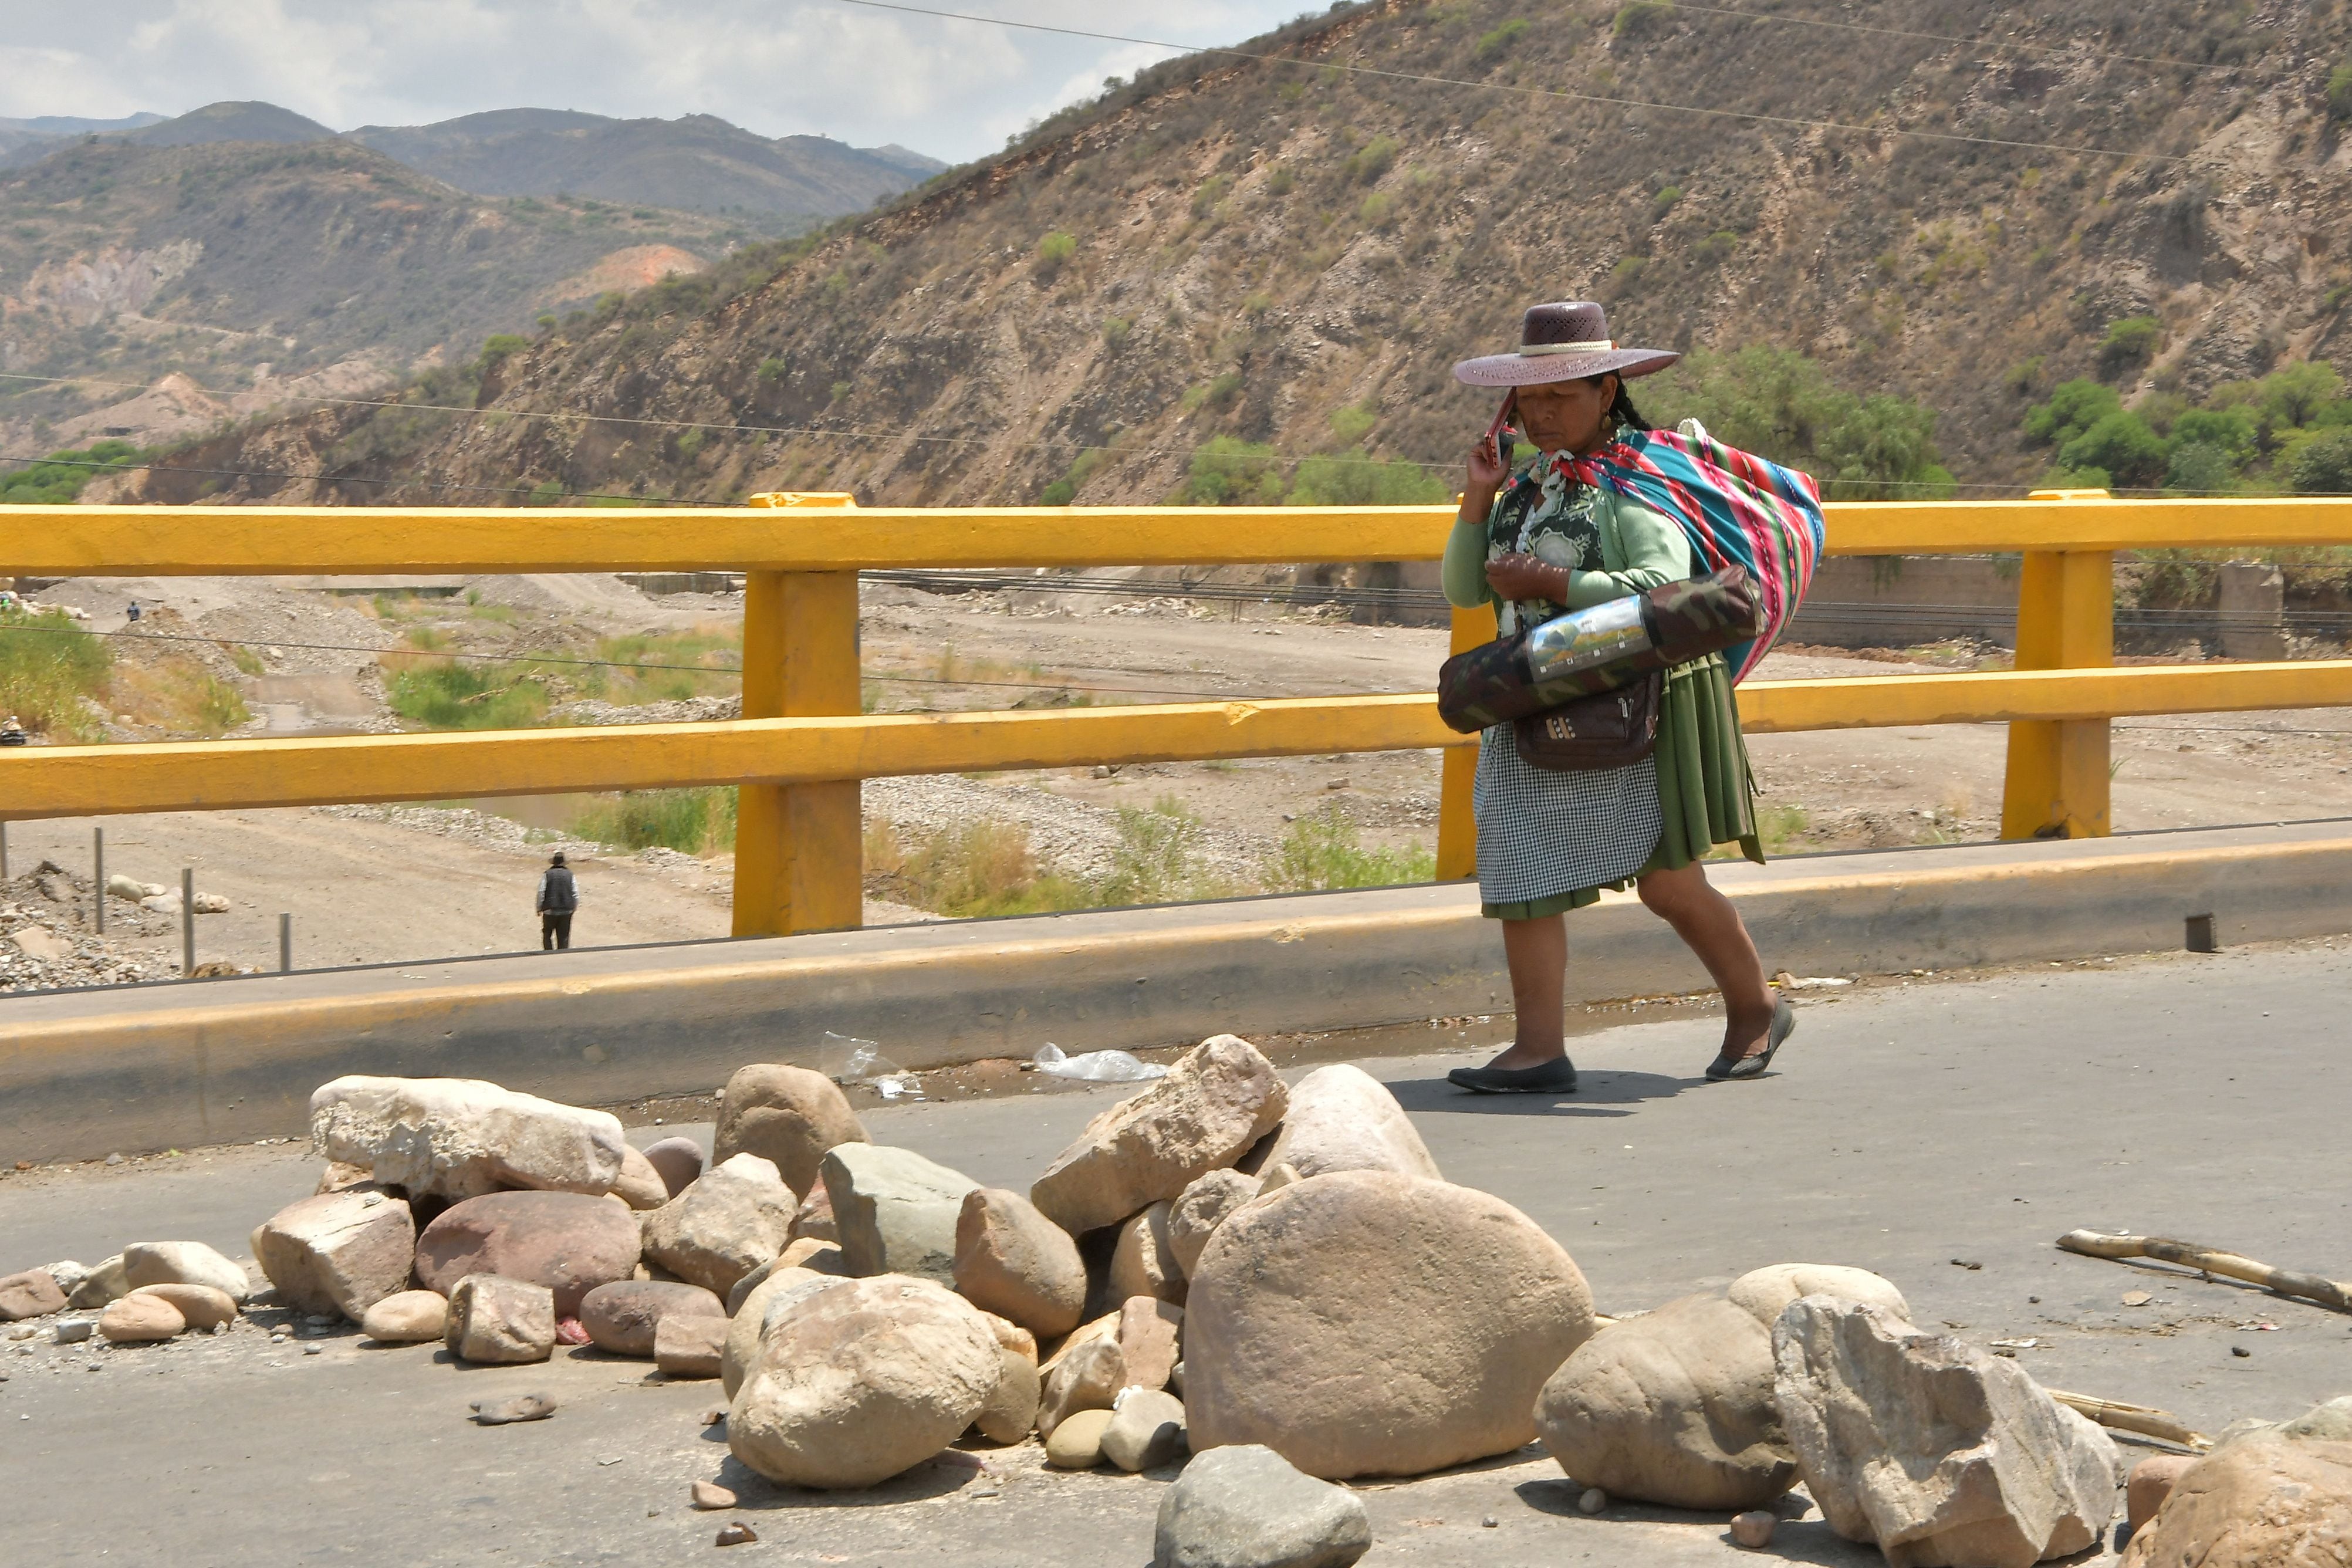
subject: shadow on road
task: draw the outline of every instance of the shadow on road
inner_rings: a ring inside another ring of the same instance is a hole
[[[1632,1115],[1630,1108],[1650,1100],[1668,1099],[1694,1087],[1710,1087],[1703,1077],[1677,1078],[1656,1073],[1605,1069],[1580,1071],[1579,1091],[1572,1095],[1532,1094],[1476,1094],[1465,1091],[1443,1079],[1390,1080],[1386,1085],[1409,1113],[1459,1113],[1496,1115],[1601,1118]]]
[[[1882,1561],[1875,1550],[1844,1541],[1820,1520],[1788,1519],[1785,1512],[1771,1539],[1769,1554],[1773,1561],[1815,1565],[1819,1568],[1854,1568]],[[1733,1544],[1727,1530],[1721,1527],[1722,1514],[1708,1515],[1612,1499],[1603,1516],[1591,1520],[1595,1526],[1627,1521],[1687,1526],[1717,1525],[1717,1538],[1727,1545]],[[1564,1479],[1525,1481],[1513,1489],[1522,1502],[1538,1512],[1582,1523],[1586,1519],[1577,1505],[1582,1489],[1574,1481]]]

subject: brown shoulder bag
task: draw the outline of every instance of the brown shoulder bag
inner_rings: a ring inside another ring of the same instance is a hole
[[[1654,750],[1664,678],[1664,670],[1654,668],[1614,689],[1580,697],[1513,722],[1516,749],[1528,766],[1554,772],[1603,771],[1637,763]]]

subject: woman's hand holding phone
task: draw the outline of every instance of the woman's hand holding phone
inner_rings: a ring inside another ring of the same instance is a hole
[[[1474,446],[1467,464],[1461,517],[1472,520],[1483,520],[1491,509],[1495,497],[1509,472],[1510,445],[1514,437],[1509,422],[1516,406],[1516,392],[1507,396],[1491,425]]]

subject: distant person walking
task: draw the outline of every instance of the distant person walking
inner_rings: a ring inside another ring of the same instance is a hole
[[[539,881],[536,906],[542,921],[542,951],[569,949],[572,918],[579,905],[579,893],[573,874],[567,867],[564,855],[557,851]]]
[[[142,609],[135,599],[129,602],[126,614],[127,623],[136,625],[142,618]]]

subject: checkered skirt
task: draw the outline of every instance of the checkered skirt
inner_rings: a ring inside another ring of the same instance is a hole
[[[1482,900],[1488,903],[1532,902],[1629,878],[1644,866],[1659,845],[1664,825],[1654,755],[1623,767],[1605,771],[1556,772],[1531,767],[1517,753],[1511,726],[1505,723],[1484,731],[1474,784],[1474,813],[1477,828],[1477,869]]]

